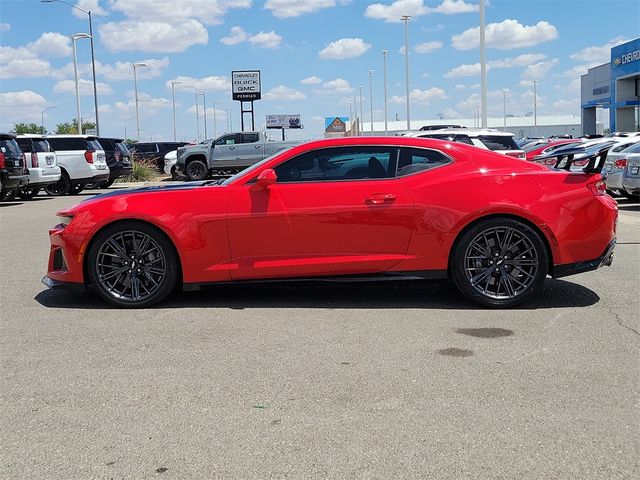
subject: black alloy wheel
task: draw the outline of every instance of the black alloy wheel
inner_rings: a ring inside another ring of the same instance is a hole
[[[545,245],[538,233],[528,226],[518,221],[504,218],[496,218],[479,223],[465,232],[456,244],[453,253],[451,271],[456,285],[467,298],[484,306],[495,307],[510,307],[526,302],[541,288],[548,270],[548,256]]]
[[[16,196],[16,192],[15,188],[10,190],[3,190],[0,195],[0,201],[6,201],[6,202],[15,200]]]
[[[54,184],[50,184],[45,186],[45,191],[48,195],[53,196],[62,196],[66,195],[70,192],[72,187],[71,182],[66,172],[63,171],[61,174],[60,180]]]
[[[621,195],[630,200],[640,200],[640,195],[638,194],[632,194],[623,189],[624,190],[620,190]]]
[[[110,179],[106,181],[100,183],[99,188],[101,188],[105,189],[110,187],[115,181],[115,179]]]
[[[70,192],[71,195],[76,195],[83,191],[85,187],[85,185],[83,184],[76,184],[71,187]]]
[[[189,180],[195,181],[196,180],[203,180],[207,177],[208,173],[208,169],[204,162],[200,160],[192,160],[186,165],[185,173]]]
[[[93,183],[88,183],[84,184],[84,189],[91,190],[95,189],[102,188],[101,185],[102,182],[91,182]]]
[[[122,222],[109,227],[100,232],[93,242],[87,258],[90,283],[104,299],[117,306],[133,308],[149,306],[162,300],[175,288],[178,276],[177,258],[172,244],[164,235],[150,225],[136,222]]]
[[[36,187],[30,187],[32,188],[27,187],[22,189],[18,192],[18,196],[22,199],[28,200],[32,199],[38,195],[41,189],[42,188]]]

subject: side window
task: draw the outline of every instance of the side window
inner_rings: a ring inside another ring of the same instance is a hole
[[[55,151],[59,150],[61,151],[86,150],[86,140],[83,138],[49,138],[48,140],[51,146]]]
[[[458,143],[463,143],[471,145],[473,145],[473,143],[469,137],[468,135],[455,135],[454,139],[453,140]]]
[[[242,133],[241,136],[241,143],[255,143],[259,141],[259,134],[257,133]]]
[[[442,153],[436,150],[411,148],[401,148],[400,159],[398,166],[397,176],[404,176],[434,168],[451,162],[451,159]]]
[[[392,147],[378,147],[364,146],[362,147],[346,147],[322,149],[306,153],[293,158],[275,168],[279,183],[314,181],[335,181],[369,179],[391,178],[395,169],[397,149]]]
[[[215,145],[232,145],[236,143],[235,139],[237,135],[233,134],[228,134],[230,135],[225,135],[221,137],[215,141]]]

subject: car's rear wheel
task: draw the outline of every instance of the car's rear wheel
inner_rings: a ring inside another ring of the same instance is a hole
[[[103,188],[105,189],[110,187],[115,181],[115,179],[110,179],[106,181],[100,183],[99,188]]]
[[[63,171],[58,182],[51,184],[45,186],[45,191],[48,195],[53,196],[61,196],[66,195],[70,192],[72,187],[70,179],[66,172]]]
[[[189,180],[203,180],[207,177],[208,169],[204,162],[200,160],[191,160],[186,166],[185,173]]]
[[[90,282],[102,298],[119,307],[139,308],[149,306],[162,300],[175,288],[178,277],[178,263],[176,254],[173,246],[166,236],[150,225],[137,222],[122,222],[108,227],[101,231],[92,243],[87,259],[87,268]]]
[[[38,195],[41,189],[42,188],[36,187],[27,188],[21,189],[18,194],[18,195],[21,199],[25,199],[28,200],[32,199]]]
[[[75,195],[76,195],[83,191],[85,187],[85,185],[83,184],[75,184],[77,185],[73,185],[70,190],[70,194]]]
[[[504,218],[495,218],[478,223],[463,233],[454,247],[451,259],[451,273],[457,287],[469,299],[484,306],[493,307],[512,307],[530,300],[542,287],[549,267],[546,247],[539,234],[527,225],[516,220]]]
[[[15,199],[16,195],[16,190],[14,189],[10,189],[12,190],[3,190],[0,195],[0,201],[12,201]]]

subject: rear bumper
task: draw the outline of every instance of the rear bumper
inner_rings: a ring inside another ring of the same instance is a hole
[[[130,166],[122,166],[120,167],[110,167],[109,179],[116,179],[125,177],[129,175],[133,172],[133,168]]]
[[[34,187],[41,187],[52,184],[56,183],[60,180],[61,172],[60,168],[56,166],[52,167],[44,168],[29,168],[29,188]]]
[[[615,238],[607,247],[601,256],[595,259],[584,261],[561,265],[554,266],[553,273],[553,278],[559,278],[595,270],[604,266],[609,266],[612,264],[614,251],[616,244]]]
[[[26,186],[29,182],[29,175],[10,175],[5,171],[0,174],[0,179],[2,190],[10,190],[15,189],[19,187]]]

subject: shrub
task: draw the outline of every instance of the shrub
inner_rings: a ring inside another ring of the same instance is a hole
[[[122,182],[136,182],[149,181],[154,179],[157,175],[157,170],[154,162],[143,160],[134,160],[133,167],[133,172],[128,176],[120,180]]]

